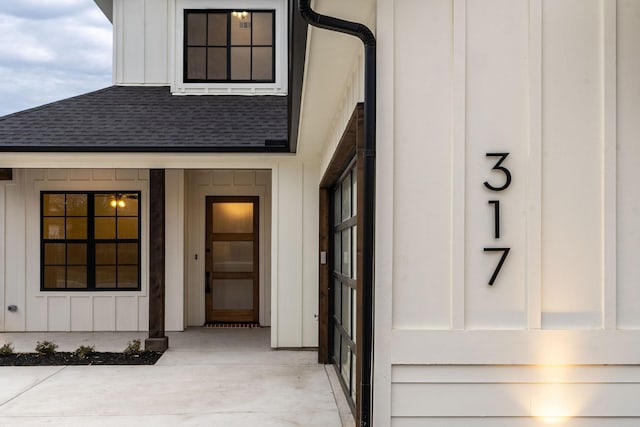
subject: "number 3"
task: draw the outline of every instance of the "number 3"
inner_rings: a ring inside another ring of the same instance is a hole
[[[486,153],[486,157],[500,157],[497,163],[493,166],[492,170],[498,170],[504,173],[505,177],[505,183],[499,187],[495,187],[487,181],[483,183],[485,187],[492,191],[502,191],[506,189],[510,186],[511,182],[511,174],[509,170],[505,167],[500,165],[502,164],[509,154],[510,153]]]

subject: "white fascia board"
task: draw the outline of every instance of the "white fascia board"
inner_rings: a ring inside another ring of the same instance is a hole
[[[293,153],[253,153],[249,154],[227,153],[61,153],[10,153],[0,155],[0,168],[136,168],[145,169],[149,168],[188,169],[269,169],[280,161],[300,157]]]

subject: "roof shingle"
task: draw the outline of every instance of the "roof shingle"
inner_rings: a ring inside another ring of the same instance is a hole
[[[0,151],[124,151],[200,151],[204,152],[227,151],[288,151],[287,141],[287,96],[190,95],[180,96],[171,94],[169,87],[113,86],[104,89],[5,116],[0,118]]]

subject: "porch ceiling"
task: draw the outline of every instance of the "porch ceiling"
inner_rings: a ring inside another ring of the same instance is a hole
[[[343,95],[358,54],[362,51],[362,43],[355,37],[318,28],[310,27],[308,39],[304,87],[299,137],[299,151],[309,155],[318,155],[322,152],[343,99]],[[313,5],[314,10],[321,14],[336,17],[350,21],[362,23],[371,27],[374,16],[375,0],[352,0],[348,1],[318,0]]]

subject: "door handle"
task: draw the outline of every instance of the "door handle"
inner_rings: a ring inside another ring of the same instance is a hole
[[[206,272],[205,277],[205,292],[207,293],[211,293],[210,278],[210,272]]]

